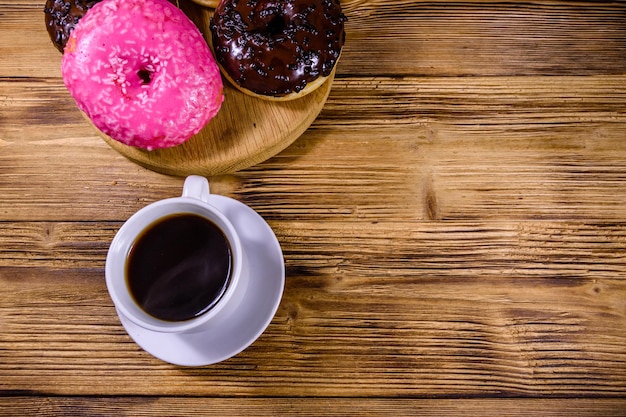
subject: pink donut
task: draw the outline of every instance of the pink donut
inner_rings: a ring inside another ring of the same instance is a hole
[[[87,12],[70,35],[62,60],[63,81],[79,107],[103,133],[122,143],[150,150],[178,145],[200,131],[218,112],[223,101],[222,82],[219,69],[201,33],[183,12],[166,0],[103,0]]]

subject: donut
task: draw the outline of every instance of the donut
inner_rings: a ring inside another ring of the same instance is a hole
[[[80,109],[88,116],[96,127],[111,138],[128,145],[151,150],[179,145],[197,133],[217,114],[223,101],[223,87],[219,69],[204,38],[198,29],[184,13],[166,0],[103,0],[91,8],[79,22],[71,34],[64,51],[61,67],[64,83]]]
[[[223,74],[235,87],[248,94],[270,100],[289,100],[301,97],[319,87],[331,74],[340,56],[345,39],[344,23],[346,19],[338,0],[222,0],[216,9],[210,23],[213,50]]]
[[[45,19],[46,27],[50,38],[57,49],[62,53],[70,34],[78,22],[90,8],[101,0],[47,0],[44,7]]]
[[[91,7],[102,0],[47,0],[44,9],[46,27],[50,38],[54,46],[61,52],[62,52],[72,31],[78,22]],[[167,0],[176,5],[178,0]]]

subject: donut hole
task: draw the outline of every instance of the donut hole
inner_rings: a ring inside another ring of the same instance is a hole
[[[153,72],[146,68],[142,68],[138,70],[137,74],[143,85],[145,85],[149,84],[152,80]]]
[[[283,33],[286,27],[286,22],[284,16],[280,15],[274,15],[267,24],[266,29],[267,33],[271,36],[275,36]]]
[[[260,5],[262,9],[257,11],[258,15],[252,20],[257,22],[254,24],[256,31],[263,34],[267,37],[272,38],[282,34],[286,29],[288,25],[288,19],[284,11],[284,8],[279,4],[268,3],[270,4]]]

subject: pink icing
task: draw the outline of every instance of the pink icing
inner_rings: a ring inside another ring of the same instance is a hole
[[[62,61],[62,73],[65,85],[81,110],[87,114],[97,128],[114,139],[126,144],[150,150],[178,145],[197,133],[217,114],[223,101],[222,82],[219,69],[201,33],[184,13],[166,0],[103,0],[87,12],[72,32],[65,49]]]

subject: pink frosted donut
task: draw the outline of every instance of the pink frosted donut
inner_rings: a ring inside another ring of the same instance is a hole
[[[178,145],[200,131],[218,112],[223,100],[222,83],[219,69],[201,33],[184,13],[166,0],[103,0],[88,11],[76,26],[67,43],[62,60],[62,72],[64,83],[80,108],[102,132],[123,143],[150,150]]]

